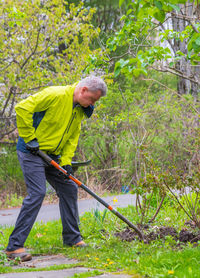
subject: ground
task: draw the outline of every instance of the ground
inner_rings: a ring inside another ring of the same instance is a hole
[[[144,236],[144,240],[147,244],[154,240],[159,239],[163,239],[167,236],[171,236],[173,240],[177,242],[177,244],[181,245],[181,244],[189,242],[192,243],[197,243],[200,239],[200,230],[196,231],[196,227],[194,223],[188,220],[185,224],[189,227],[182,229],[179,233],[174,227],[160,226],[162,227],[153,226],[155,227],[150,227],[150,225],[146,225],[142,227],[139,229],[143,230]],[[138,239],[138,235],[134,230],[127,227],[126,229],[122,231],[115,234],[116,236],[121,238],[122,240],[129,241],[137,240]]]

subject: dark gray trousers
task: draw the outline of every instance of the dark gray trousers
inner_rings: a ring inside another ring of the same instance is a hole
[[[18,151],[18,157],[23,173],[27,188],[27,195],[24,200],[12,234],[10,236],[7,251],[12,251],[17,249],[23,247],[37,216],[46,193],[46,179],[55,190],[59,198],[59,206],[63,229],[62,234],[64,244],[71,246],[82,240],[78,225],[78,205],[77,207],[78,186],[73,181],[65,179],[63,175],[60,175],[58,171],[53,166],[49,166],[38,156]]]

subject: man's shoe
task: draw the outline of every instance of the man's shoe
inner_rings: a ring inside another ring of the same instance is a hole
[[[32,258],[31,254],[27,253],[24,248],[21,248],[17,249],[13,251],[7,251],[5,252],[8,258],[10,259],[14,259],[18,257],[19,257],[21,262],[30,261]]]
[[[82,248],[84,247],[86,247],[90,246],[83,241],[81,241],[72,246]]]

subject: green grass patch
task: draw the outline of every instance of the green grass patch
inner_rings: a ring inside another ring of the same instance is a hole
[[[149,277],[170,277],[195,278],[199,278],[200,268],[200,247],[195,248],[187,247],[183,250],[157,250],[156,248],[155,252],[146,256],[141,256],[139,259],[141,264],[143,268],[139,267],[140,273],[144,274],[148,273]]]
[[[28,268],[21,268],[15,269],[10,266],[0,266],[0,273],[12,273],[29,272],[46,271],[53,271],[58,270],[69,269],[75,267],[79,267],[80,265],[80,263],[76,263],[78,264],[64,264],[51,266],[47,267],[32,268],[26,267]]]
[[[174,240],[169,235],[165,240],[159,239],[148,244],[138,241],[126,242],[115,236],[115,233],[122,230],[127,227],[125,223],[121,222],[116,216],[109,212],[107,213],[95,211],[91,213],[88,212],[81,216],[81,222],[80,229],[85,241],[91,246],[87,248],[78,249],[80,248],[63,247],[62,242],[62,226],[60,221],[55,221],[35,223],[24,247],[28,248],[33,255],[50,254],[63,254],[70,258],[78,259],[82,266],[106,272],[121,272],[130,274],[134,277],[170,277],[191,278],[199,277],[200,269],[200,247],[189,244],[177,247]],[[154,225],[161,226],[173,226],[178,230],[182,229],[186,220],[184,214],[174,206],[164,206]],[[131,206],[118,210],[135,224],[139,219],[135,211],[134,207]],[[4,234],[0,239],[0,244],[4,249],[7,244],[9,236],[13,228],[11,227],[1,227],[0,229]],[[7,272],[11,272],[12,266],[3,266]],[[80,276],[85,274],[81,274],[73,277],[91,277],[89,276]],[[44,270],[51,270],[50,266]],[[17,271],[25,271],[23,268]]]
[[[96,276],[101,275],[104,273],[102,272],[97,270],[93,270],[93,271],[84,272],[84,273],[75,274],[70,278],[83,278],[92,277]]]
[[[19,196],[15,193],[11,194],[6,195],[6,196],[3,203],[1,205],[0,203],[0,207],[4,208],[3,209],[15,207],[21,206],[21,205],[23,201],[24,197],[20,196]]]

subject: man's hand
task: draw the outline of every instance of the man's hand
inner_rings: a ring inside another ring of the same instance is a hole
[[[37,155],[39,148],[39,144],[36,138],[32,140],[27,143],[26,144],[26,149],[30,151],[32,154]]]
[[[67,172],[68,175],[74,175],[74,172],[71,165],[64,165],[63,167]]]

